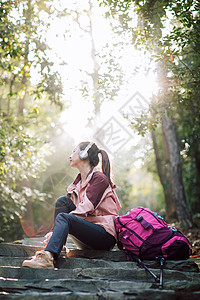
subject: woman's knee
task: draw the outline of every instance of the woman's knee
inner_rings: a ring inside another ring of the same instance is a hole
[[[55,205],[56,207],[60,207],[64,205],[65,205],[66,201],[66,196],[63,196],[59,197],[56,201]]]
[[[59,197],[56,201],[55,206],[56,208],[60,207],[65,206],[68,204],[69,200],[72,200],[67,196],[63,196]]]
[[[54,222],[56,226],[56,223],[66,223],[70,226],[72,222],[73,217],[74,216],[68,213],[62,212],[58,213],[58,214],[55,219],[55,222]]]
[[[66,196],[62,196],[58,198],[55,205],[54,219],[55,221],[55,219],[59,213],[69,213],[75,209],[76,207],[70,198],[71,197]]]

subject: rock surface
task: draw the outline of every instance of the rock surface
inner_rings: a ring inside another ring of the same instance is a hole
[[[33,269],[21,267],[22,261],[42,248],[41,246],[36,246],[17,244],[0,244],[0,299],[64,299],[75,299],[98,300],[111,299],[115,300],[128,299],[149,300],[153,299],[172,300],[195,300],[200,299],[200,273],[197,265],[193,260],[181,261],[166,261],[164,268],[164,287],[159,290],[159,283],[143,268],[135,262],[128,262],[124,253],[116,249],[112,251],[102,251],[82,250],[72,249],[67,254],[63,252],[61,256],[56,263],[54,270],[44,269]],[[159,265],[158,261],[144,261],[147,266],[158,278],[160,274]]]

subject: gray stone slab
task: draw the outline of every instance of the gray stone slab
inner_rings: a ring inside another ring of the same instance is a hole
[[[95,259],[99,259],[108,261],[113,262],[127,262],[126,254],[122,251],[117,250],[109,251],[86,250],[70,249],[67,255],[63,250],[60,260],[59,259],[57,263],[58,266],[64,268],[65,266],[68,267],[69,263],[62,259],[62,257],[75,258]],[[29,257],[34,255],[36,251],[44,249],[44,247],[41,247],[24,245],[8,243],[2,243],[0,246],[0,256],[7,257]],[[184,261],[166,261],[165,266],[166,269],[173,269],[180,270],[186,272],[198,272],[199,270],[198,265],[192,260],[186,260]],[[154,261],[143,261],[147,266],[151,268],[159,268],[158,262]]]
[[[69,257],[91,258],[101,258],[106,260],[119,261],[127,261],[126,256],[124,252],[122,251],[115,250],[111,251],[91,250],[86,250],[70,249],[66,256]],[[0,256],[21,257],[26,257],[34,255],[36,251],[44,249],[44,247],[33,246],[27,245],[8,243],[1,243],[0,246]],[[64,255],[64,251],[62,254]]]
[[[43,240],[44,242],[44,237],[34,237],[32,238],[24,238],[24,239],[20,241],[22,245],[36,246],[40,247],[44,247]]]
[[[61,257],[56,261],[55,267],[62,269],[84,268],[88,268],[107,267],[118,269],[119,268],[129,268],[127,269],[134,268],[137,264],[137,266],[142,267],[134,262],[123,261],[121,262],[115,261],[111,261],[100,259],[92,259],[72,258]],[[186,272],[199,272],[198,266],[196,265],[194,261],[189,260],[185,261],[167,261],[165,264],[164,269],[169,269]],[[21,267],[22,263],[25,258],[23,257],[0,257],[0,266],[12,266]],[[151,269],[160,269],[158,262],[154,261],[144,261],[147,267]]]
[[[17,267],[21,267],[22,263],[23,262],[25,258],[23,257],[1,257],[0,255],[0,266],[4,266]]]
[[[186,272],[197,272],[198,274],[199,270],[198,266],[193,260],[187,259],[189,260],[179,260],[171,261],[173,260],[165,261],[164,268],[165,269],[169,269],[181,271]],[[160,268],[158,262],[154,261],[144,261],[145,264],[150,268]]]
[[[129,268],[127,269],[134,268],[137,264],[137,266],[141,267],[140,264],[134,262],[124,261],[119,262],[117,261],[110,261],[102,259],[74,258],[73,257],[69,258],[64,257],[60,257],[57,261],[55,265],[56,268],[63,269],[83,268],[87,268],[108,267],[117,269],[120,268]],[[191,260],[185,261],[167,261],[165,264],[164,269],[169,269],[186,272],[199,272],[198,266],[195,262]],[[23,257],[0,257],[0,266],[12,266],[21,267],[22,263],[25,258]],[[144,261],[146,266],[151,269],[159,269],[160,267],[158,262],[154,261]]]
[[[79,277],[86,278],[94,278],[111,279],[115,279],[119,280],[125,278],[127,279],[125,280],[153,280],[149,273],[144,270],[139,268],[123,269],[98,268],[95,268],[91,269],[83,269],[80,274]],[[170,281],[173,277],[173,280],[190,280],[194,277],[193,273],[185,273],[177,271],[169,270],[165,270],[165,278]],[[160,275],[159,274],[158,270],[151,270],[158,276]]]
[[[38,251],[44,249],[44,247],[32,246],[25,245],[19,244],[5,243],[1,243],[0,246],[0,256],[19,257],[29,257],[34,255],[36,251]]]
[[[27,237],[17,243],[19,244],[31,246],[44,247],[43,240],[44,242],[45,237],[37,237],[29,238]],[[69,236],[67,240],[66,247],[69,249],[77,249],[76,245],[75,245],[70,237]]]
[[[19,299],[34,300],[38,299],[47,300],[52,299],[56,300],[63,299],[78,300],[76,299],[89,300],[94,300],[101,299],[96,296],[96,293],[74,293],[70,292],[52,293],[42,293],[34,292],[36,293],[26,294],[14,294],[0,295],[0,299]]]
[[[75,257],[83,258],[98,259],[102,259],[112,261],[127,261],[127,258],[124,252],[119,250],[108,251],[94,250],[83,250],[73,249],[68,251],[67,257],[72,257],[77,258]]]
[[[181,261],[166,261],[164,268],[164,290],[158,290],[158,285],[149,273],[136,263],[126,261],[126,256],[123,252],[116,249],[112,251],[99,251],[71,249],[66,258],[66,253],[63,253],[64,256],[59,258],[55,270],[41,269],[33,269],[21,267],[22,261],[26,258],[34,255],[36,251],[43,249],[42,247],[18,244],[0,244],[0,298],[15,299],[70,299],[119,300],[123,299],[154,300],[156,299],[161,300],[195,300],[200,299],[200,275],[198,267],[193,260]],[[154,261],[146,261],[144,262],[158,277],[160,272],[158,262]]]
[[[9,278],[28,279],[60,279],[64,278],[79,279],[91,279],[96,278],[110,280],[121,280],[125,278],[127,281],[132,280],[145,280],[150,281],[154,280],[147,271],[143,269],[136,266],[137,267],[126,269],[128,268],[113,269],[115,268],[89,268],[81,269],[83,268],[67,269],[38,269],[22,267],[0,267],[0,277]],[[167,281],[174,280],[191,280],[200,279],[200,274],[191,272],[182,272],[174,270],[164,270],[164,276]],[[152,269],[153,272],[159,277],[159,270]]]
[[[155,290],[149,289],[144,291],[138,290],[133,290],[129,292],[124,292],[100,291],[97,293],[83,293],[79,292],[75,293],[70,292],[58,293],[37,293],[37,292],[29,294],[22,294],[14,295],[10,294],[6,295],[0,295],[0,299],[23,299],[30,300],[41,299],[45,300],[52,299],[66,299],[75,300],[79,299],[90,300],[148,300],[187,300],[199,300],[200,293],[178,293],[173,291],[159,290]]]
[[[43,292],[63,292],[67,291],[76,292],[89,292],[93,293],[102,290],[110,290],[118,292],[123,291],[129,291],[133,289],[146,289],[151,287],[153,283],[149,283],[140,281],[108,281],[96,279],[82,280],[79,279],[75,280],[70,279],[66,280],[62,279],[58,281],[59,280],[47,280],[49,281],[41,280],[28,281],[26,280],[11,280],[7,281],[0,278],[0,283],[1,289],[6,292],[10,292],[14,293],[20,292],[27,293],[31,291],[33,292],[37,291],[42,293]]]
[[[66,258],[61,257],[57,260],[56,265],[56,267],[61,268],[72,268],[78,266],[82,268],[104,267],[111,267],[116,269],[119,268],[134,268],[137,264],[137,266],[141,267],[141,265],[135,262],[125,261],[118,261],[110,260],[112,261],[101,259],[92,259],[72,258],[74,257]],[[184,261],[166,261],[164,267],[164,269],[168,269],[186,272],[199,272],[199,269],[197,265],[194,261],[190,260],[186,260]],[[144,261],[144,263],[148,268],[159,269],[160,269],[160,267],[159,262],[155,261]]]

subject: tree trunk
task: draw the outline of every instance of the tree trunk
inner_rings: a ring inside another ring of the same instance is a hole
[[[192,216],[188,208],[185,195],[184,187],[182,179],[182,163],[180,154],[180,150],[178,140],[174,123],[172,117],[168,117],[165,111],[162,115],[162,123],[163,133],[165,137],[166,142],[166,146],[169,152],[170,167],[171,179],[172,191],[173,201],[174,201],[178,218],[184,228],[190,228],[195,227],[194,222],[193,224]]]
[[[191,151],[193,152],[194,160],[195,158],[196,175],[196,182],[197,198],[197,202],[199,202],[195,204],[194,209],[198,209],[196,210],[199,211],[200,205],[200,148],[198,140],[191,145]]]
[[[167,190],[166,207],[166,212],[167,218],[177,218],[177,215],[174,200],[172,194],[172,189],[171,176],[170,159],[169,154],[169,150],[167,146],[167,142],[162,127],[162,143],[164,162],[164,171],[166,179]]]
[[[18,114],[21,116],[23,116],[25,103],[25,100],[27,88],[28,83],[27,76],[26,72],[24,70],[24,72],[22,80],[22,84],[24,88],[24,92],[23,96],[19,98],[19,105]]]
[[[78,24],[79,28],[89,35],[91,42],[91,46],[90,44],[91,50],[91,56],[92,60],[93,68],[92,72],[87,72],[86,70],[86,74],[88,74],[92,80],[93,89],[94,107],[94,111],[95,119],[97,119],[100,115],[101,104],[100,97],[98,82],[99,78],[99,71],[100,67],[99,65],[96,57],[97,53],[95,45],[94,35],[93,30],[93,26],[92,15],[93,5],[91,0],[88,0],[89,7],[88,11],[83,10],[85,11],[87,15],[89,23],[89,26],[86,28],[82,28],[79,18],[80,13],[77,10],[76,13],[77,17],[73,20]]]
[[[153,143],[154,153],[155,153],[157,170],[159,177],[160,181],[162,185],[165,198],[166,219],[175,218],[176,218],[176,213],[175,206],[172,195],[172,191],[170,177],[170,173],[168,155],[167,149],[165,146],[165,140],[163,136],[163,143],[162,147],[164,159],[163,162],[160,156],[159,150],[157,142],[156,135],[154,129],[151,133]]]
[[[17,75],[15,74],[14,74],[10,82],[9,89],[9,93],[7,107],[7,115],[11,114],[10,113],[10,103],[13,91],[13,87],[15,82],[15,79]]]
[[[91,40],[91,44],[92,48],[91,49],[91,53],[93,64],[93,72],[91,75],[93,81],[94,99],[94,106],[95,104],[94,112],[96,117],[98,117],[100,114],[100,105],[101,107],[100,99],[100,95],[98,86],[99,72],[100,67],[96,58],[97,50],[96,52],[94,37],[93,31],[92,16],[92,6],[93,8],[91,1],[89,0],[90,9],[88,15],[90,24],[89,31],[90,36]]]
[[[28,57],[30,49],[29,50],[30,42],[31,31],[30,27],[32,10],[31,0],[28,0],[27,7],[28,5],[27,10],[24,11],[25,23],[27,27],[26,39],[25,48],[24,63],[23,70],[22,85],[24,92],[24,93],[19,99],[18,114],[21,116],[23,116],[24,111],[25,101],[27,91],[28,81],[29,72],[25,71],[28,66]],[[28,29],[29,27],[29,31]]]

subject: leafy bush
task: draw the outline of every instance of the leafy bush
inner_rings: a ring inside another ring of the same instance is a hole
[[[46,194],[30,188],[30,178],[36,178],[38,173],[44,168],[44,155],[46,155],[45,147],[38,138],[31,136],[25,128],[30,119],[23,117],[17,118],[5,117],[0,120],[0,136],[1,140],[0,149],[0,204],[1,208],[0,213],[0,219],[1,233],[0,238],[7,240],[10,238],[16,238],[22,234],[19,224],[19,220],[24,211],[28,199],[43,201]],[[12,236],[14,227],[19,226],[19,231],[14,234],[17,236]]]

